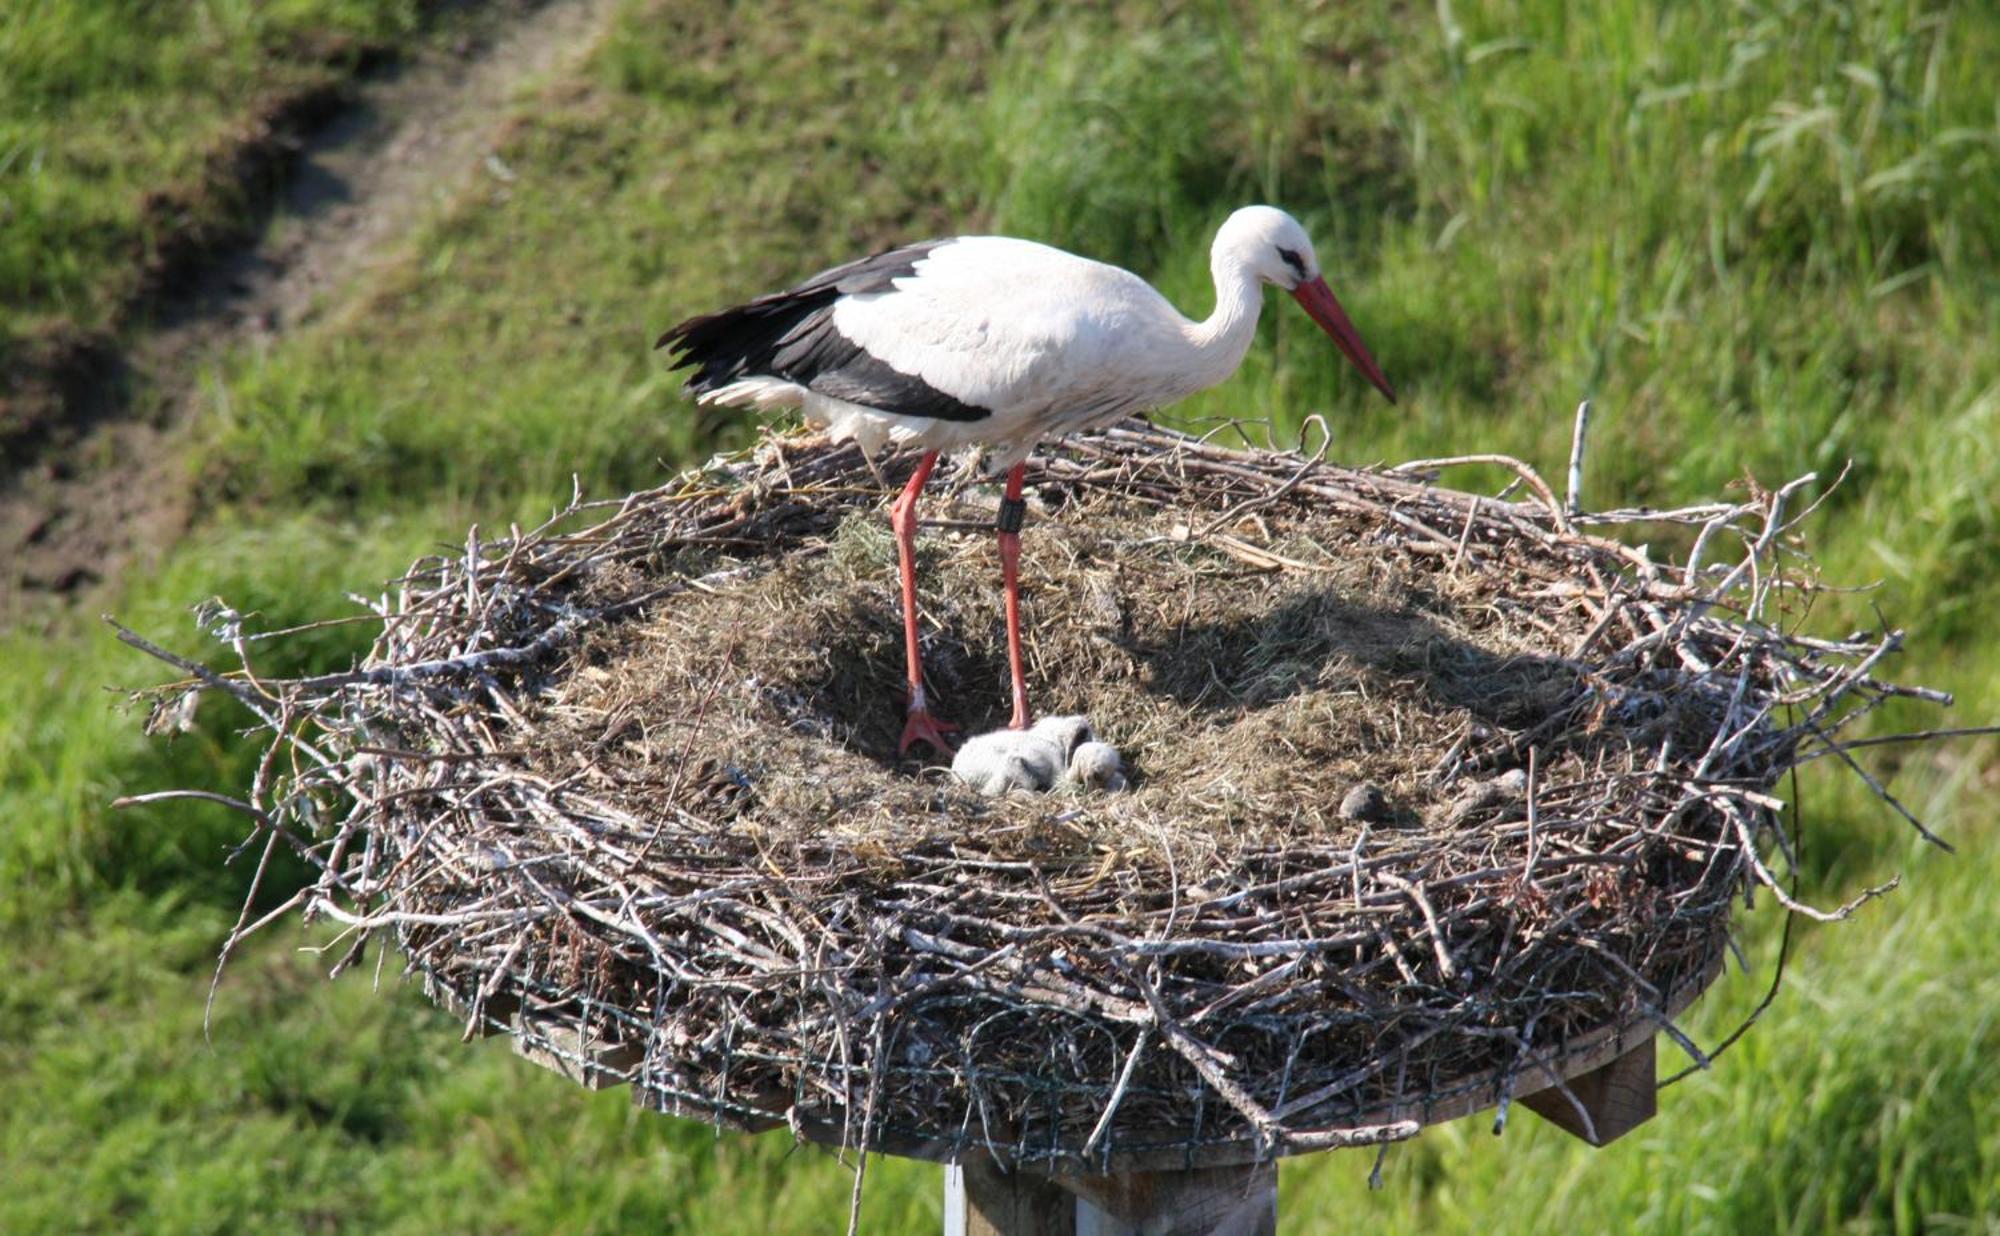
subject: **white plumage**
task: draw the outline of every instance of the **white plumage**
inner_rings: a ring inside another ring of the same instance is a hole
[[[1044,793],[1066,784],[1085,790],[1119,791],[1125,788],[1122,758],[1114,746],[1094,739],[1089,721],[1083,716],[1045,717],[1026,730],[1004,729],[969,738],[955,754],[951,769],[958,779],[985,795],[998,796],[1017,791]]]
[[[1216,302],[1208,318],[1193,322],[1132,273],[1030,241],[984,235],[906,245],[829,270],[785,291],[684,322],[661,337],[678,367],[695,366],[687,388],[702,403],[770,409],[795,406],[838,440],[855,439],[871,456],[887,445],[928,451],[893,511],[901,552],[910,697],[904,747],[917,740],[947,745],[925,703],[918,649],[911,560],[915,502],[938,451],[990,444],[1009,473],[1001,530],[1017,729],[1028,724],[1015,601],[1022,462],[1040,440],[1162,406],[1225,380],[1238,367],[1254,335],[1265,283],[1286,288],[1373,384],[1394,400],[1389,385],[1321,276],[1310,239],[1293,217],[1268,206],[1250,206],[1231,214],[1210,249]]]
[[[1225,379],[1238,367],[1254,335],[1264,283],[1309,290],[1321,278],[1311,242],[1298,222],[1275,208],[1256,206],[1236,211],[1218,232],[1210,255],[1217,305],[1207,320],[1189,321],[1145,281],[1128,271],[1027,240],[975,235],[894,251],[825,274],[802,288],[848,271],[886,275],[821,299],[833,332],[879,364],[985,415],[972,419],[949,419],[900,409],[890,400],[863,401],[815,388],[818,366],[794,363],[775,373],[751,357],[729,380],[704,382],[706,369],[691,383],[703,404],[802,408],[809,420],[874,452],[885,446],[951,449],[982,443],[999,445],[1003,466],[1025,456],[1039,440],[1173,402]],[[709,358],[690,348],[682,360],[708,365]],[[1356,359],[1372,380],[1380,378],[1372,360]]]

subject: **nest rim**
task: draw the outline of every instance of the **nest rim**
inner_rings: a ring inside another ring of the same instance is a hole
[[[692,1040],[664,1014],[671,1004],[657,985],[647,1015],[613,1016],[583,963],[572,958],[566,978],[547,965],[537,977],[521,967],[526,930],[501,947],[492,927],[502,918],[411,908],[427,904],[414,886],[394,884],[395,872],[437,839],[443,817],[424,820],[367,789],[392,784],[413,736],[396,730],[396,746],[383,745],[382,710],[396,700],[436,713],[441,685],[468,684],[491,695],[495,676],[529,682],[565,657],[592,625],[624,621],[687,592],[692,574],[652,582],[588,608],[558,588],[571,569],[554,550],[588,556],[622,536],[653,554],[668,523],[639,527],[661,511],[691,514],[694,534],[786,506],[803,485],[853,481],[862,462],[844,449],[796,438],[717,460],[665,487],[609,504],[574,501],[546,526],[496,541],[469,540],[464,556],[427,559],[376,605],[386,629],[369,660],[353,671],[273,684],[287,706],[266,718],[279,745],[308,721],[324,758],[304,761],[306,771],[253,791],[254,806],[269,820],[292,821],[318,837],[301,847],[317,856],[320,879],[297,900],[308,914],[340,921],[361,938],[385,930],[396,937],[435,1000],[467,1020],[468,1033],[509,1033],[526,1052],[586,1080],[630,1081],[641,1104],[750,1131],[787,1123],[802,1138],[945,1161],[980,1153],[1056,1171],[1133,1171],[1244,1163],[1336,1146],[1383,1143],[1538,1089],[1555,1088],[1665,1031],[1703,1066],[1708,1058],[1673,1022],[1721,973],[1735,896],[1765,888],[1791,911],[1813,911],[1790,900],[1763,856],[1787,843],[1767,787],[1813,738],[1796,732],[1763,737],[1771,775],[1758,784],[1716,790],[1739,811],[1718,833],[1706,857],[1709,916],[1665,971],[1648,975],[1620,960],[1628,979],[1614,997],[1619,1013],[1534,1043],[1535,1020],[1504,1058],[1412,1091],[1401,1078],[1387,1101],[1356,1101],[1330,1120],[1331,1100],[1301,1107],[1269,1099],[1228,1062],[1233,1054],[1187,1030],[1190,1008],[1126,973],[1124,1010],[1108,1024],[1134,1032],[1122,1069],[1100,1070],[1098,1120],[1086,1126],[1073,1109],[1052,1119],[1046,1142],[1012,1119],[974,1131],[969,1100],[959,1095],[959,1133],[954,1137],[916,1135],[877,1108],[895,1061],[885,1066],[884,1018],[908,1009],[854,986],[827,998],[875,1027],[873,1044],[856,1027],[838,1026],[841,1059],[823,1058],[812,1081],[824,1093],[804,1103],[815,1066],[803,1051],[792,1063],[794,1103],[770,1089],[729,1092],[732,1063],[725,1046],[720,1070],[675,1072]],[[1612,512],[1588,516],[1568,509],[1526,465],[1491,455],[1416,462],[1384,473],[1341,470],[1315,457],[1253,449],[1234,451],[1140,423],[1073,439],[1032,459],[1030,467],[1074,481],[1115,458],[1128,468],[1141,456],[1204,461],[1215,484],[1205,509],[1221,517],[1255,504],[1340,493],[1387,527],[1402,526],[1412,542],[1431,542],[1430,556],[1458,563],[1488,540],[1582,557],[1593,570],[1618,567],[1590,639],[1619,620],[1631,625],[1646,666],[1707,675],[1690,667],[1753,630],[1776,678],[1758,689],[1811,686],[1817,731],[1827,744],[1846,716],[1892,694],[1936,695],[1879,681],[1869,671],[1901,634],[1837,647],[1827,641],[1800,643],[1762,621],[1772,586],[1754,566],[1781,551],[1780,536],[1801,517],[1785,508],[1797,485],[1743,503],[1706,505],[1677,512]],[[1745,557],[1732,571],[1655,563],[1642,551],[1592,533],[1592,527],[1664,520],[1700,530],[1695,552],[1720,533],[1741,537]],[[1389,890],[1408,918],[1410,958],[1395,963],[1412,986],[1428,986],[1452,1000],[1451,916],[1428,905],[1421,876],[1411,889]],[[512,577],[535,621],[471,639],[440,617],[439,598]],[[1194,1097],[1194,1126],[1118,1122],[1121,1098],[1146,1051]],[[627,957],[665,956],[638,910],[628,925],[611,924],[605,902],[580,918],[575,897],[550,898],[542,921],[607,932]],[[1518,502],[1437,488],[1426,473],[1471,461],[1513,469],[1534,496]],[[997,957],[1028,952],[1002,931],[978,961],[904,985],[902,996],[948,991]],[[1734,725],[1751,672],[1742,672],[1721,729]],[[886,993],[894,987],[886,965],[854,972]],[[503,749],[511,732],[505,722],[473,726]],[[201,684],[242,697],[242,680],[211,675]],[[453,766],[450,760],[408,760],[422,777]],[[467,966],[463,943],[484,939],[483,963]],[[1462,535],[1440,534],[1440,510],[1463,522]],[[404,803],[442,801],[397,782]],[[475,872],[472,882],[475,908],[492,899]],[[532,866],[511,856],[484,875]],[[611,827],[612,815],[598,813],[583,832]],[[460,865],[480,866],[476,846],[458,855]],[[1531,853],[1523,869],[1532,891],[1536,865]],[[1532,848],[1535,828],[1531,787],[1527,837]],[[1218,1114],[1204,1138],[1204,1104]],[[1045,939],[1078,939],[1058,928]],[[508,807],[524,820],[536,809]],[[1844,917],[1852,904],[1823,917]]]

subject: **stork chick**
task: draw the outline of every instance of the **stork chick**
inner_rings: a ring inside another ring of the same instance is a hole
[[[1111,744],[1098,741],[1086,741],[1078,745],[1072,755],[1067,772],[1068,780],[1082,790],[1099,790],[1115,793],[1126,788],[1127,783],[1121,753]]]
[[[982,794],[997,796],[1018,790],[1044,794],[1066,779],[1091,788],[1117,789],[1123,787],[1122,760],[1114,747],[1093,740],[1090,724],[1084,716],[1046,717],[1025,730],[1005,729],[972,737],[961,746],[952,764],[953,775]]]

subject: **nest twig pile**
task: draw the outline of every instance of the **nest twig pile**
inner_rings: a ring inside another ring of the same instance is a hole
[[[1901,633],[1827,641],[1794,630],[1818,585],[1793,539],[1806,482],[1688,510],[1575,513],[1524,464],[1485,456],[1355,472],[1296,454],[1224,447],[1136,423],[1070,439],[1030,461],[1037,510],[1024,539],[1032,681],[1043,711],[1086,712],[1134,765],[1127,793],[980,800],[937,769],[898,759],[900,630],[882,478],[853,448],[784,439],[616,503],[577,502],[546,525],[421,561],[376,604],[382,634],[360,668],[287,682],[256,678],[236,615],[206,615],[246,667],[225,675],[181,659],[187,690],[226,690],[268,726],[272,747],[241,807],[315,865],[317,882],[263,921],[300,909],[367,937],[388,931],[469,1031],[503,1029],[593,1081],[630,1081],[641,1103],[719,1121],[934,1157],[981,1152],[1043,1168],[1107,1172],[1398,1139],[1426,1121],[1492,1104],[1617,1035],[1665,1031],[1699,1062],[1703,1053],[1672,1021],[1719,967],[1734,897],[1761,889],[1803,913],[1772,869],[1790,846],[1773,787],[1794,766],[1842,750],[1841,727],[1891,696],[1943,697],[1876,676]],[[976,730],[1003,720],[1005,668],[987,486],[965,468],[924,535],[923,596],[934,701]],[[1466,462],[1511,470],[1520,501],[1436,488],[1437,471]],[[1668,565],[1609,534],[1634,525],[1681,525],[1687,559]]]

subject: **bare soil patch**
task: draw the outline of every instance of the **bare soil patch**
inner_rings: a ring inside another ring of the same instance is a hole
[[[177,433],[200,413],[200,373],[230,349],[298,327],[369,269],[400,254],[411,229],[447,194],[482,168],[516,89],[585,48],[610,14],[611,0],[506,0],[469,9],[454,40],[395,58],[384,48],[350,56],[360,75],[352,81],[266,102],[210,163],[209,174],[190,193],[235,195],[252,204],[232,227],[196,222],[213,217],[180,194],[162,194],[148,209],[188,221],[169,245],[135,258],[147,267],[120,338],[62,330],[29,342],[0,414],[0,619],[24,617],[35,604],[74,595],[169,542],[185,527],[192,505]]]

